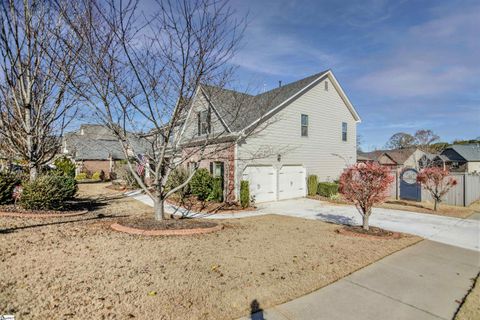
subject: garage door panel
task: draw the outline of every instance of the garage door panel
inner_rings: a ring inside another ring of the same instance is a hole
[[[249,181],[250,195],[254,197],[256,203],[271,201],[276,201],[276,170],[271,166],[252,166],[245,169],[243,175],[243,180]]]
[[[304,197],[306,193],[306,184],[305,179],[306,173],[305,169],[301,166],[283,166],[279,172],[279,188],[278,197],[280,200],[293,198]]]

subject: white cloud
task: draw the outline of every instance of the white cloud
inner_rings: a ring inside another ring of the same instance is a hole
[[[480,7],[464,8],[462,12],[453,12],[410,28],[400,40],[394,44],[388,56],[374,57],[378,60],[374,65],[379,67],[357,80],[356,84],[361,88],[391,96],[402,97],[429,96],[439,94],[449,94],[461,88],[467,88],[479,85],[474,82],[479,81],[480,67],[478,56],[480,49],[480,44],[477,33],[480,28]]]

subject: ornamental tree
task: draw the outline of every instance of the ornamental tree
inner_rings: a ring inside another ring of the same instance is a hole
[[[393,177],[390,173],[390,169],[375,163],[358,163],[345,169],[340,178],[339,187],[339,191],[346,200],[354,204],[361,215],[363,220],[363,229],[369,230],[369,218],[372,211],[372,207],[376,204],[382,203],[388,196],[388,190],[390,185],[393,181]]]
[[[450,173],[449,171],[439,167],[430,167],[422,170],[417,176],[417,182],[421,183],[423,187],[429,192],[434,200],[434,211],[437,211],[438,206],[442,199],[445,194],[447,194],[450,189],[457,185],[457,181],[454,177],[449,177]]]

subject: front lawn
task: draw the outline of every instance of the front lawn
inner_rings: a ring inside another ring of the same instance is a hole
[[[383,257],[418,241],[418,237],[406,236],[399,239],[376,239],[351,236],[337,233],[338,226],[316,221],[273,215],[221,221],[225,228],[218,233],[180,237],[156,237],[134,236],[113,231],[108,226],[121,216],[150,215],[152,209],[132,199],[122,198],[120,193],[104,188],[106,184],[80,185],[80,194],[95,199],[91,204],[92,212],[79,218],[56,218],[45,220],[34,220],[14,218],[0,218],[0,314],[13,314],[22,319],[71,319],[88,318],[127,319],[233,319],[249,313],[251,302],[256,299],[264,309],[309,293]],[[107,199],[98,194],[105,192]]]

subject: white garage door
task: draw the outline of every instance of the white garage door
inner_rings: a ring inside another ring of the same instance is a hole
[[[294,198],[303,197],[306,195],[306,170],[301,166],[283,166],[279,171],[279,196],[279,200]]]
[[[276,170],[271,166],[251,166],[246,168],[243,173],[243,180],[249,181],[250,191],[250,195],[255,197],[255,202],[257,203],[271,201],[276,201]]]

